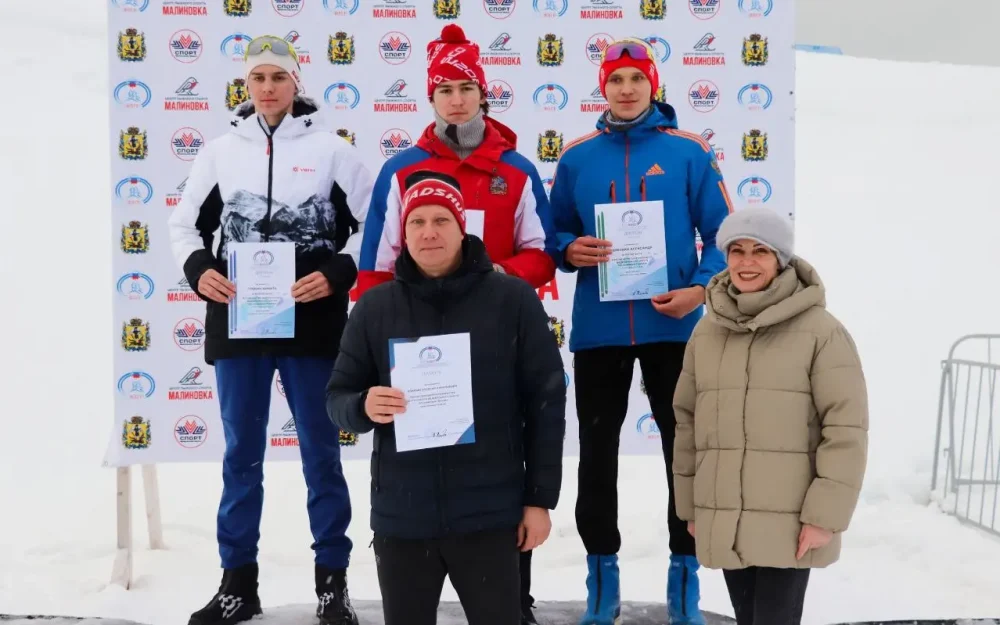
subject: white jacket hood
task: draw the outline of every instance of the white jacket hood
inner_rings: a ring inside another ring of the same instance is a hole
[[[248,101],[237,108],[227,132],[205,144],[194,161],[183,195],[169,221],[172,246],[179,265],[186,266],[193,258],[204,266],[226,262],[229,242],[294,241],[298,254],[314,265],[335,254],[348,254],[357,265],[363,227],[371,197],[373,181],[356,147],[337,135],[325,110],[310,99],[297,95],[291,115],[286,115],[271,135],[267,124]],[[212,233],[221,228],[217,240]]]
[[[294,100],[292,113],[284,117],[274,132],[274,137],[293,138],[316,132],[335,132],[328,111],[311,98],[298,94]],[[268,126],[262,115],[258,114],[252,101],[248,100],[236,108],[231,120],[231,132],[245,138],[266,143],[267,139]]]

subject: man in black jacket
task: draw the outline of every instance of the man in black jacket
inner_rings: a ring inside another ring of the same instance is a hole
[[[345,431],[361,433],[373,430],[371,523],[386,625],[433,625],[446,574],[458,594],[470,625],[518,625],[520,621],[519,552],[534,549],[546,539],[551,528],[549,511],[556,506],[560,492],[566,393],[562,362],[542,305],[532,287],[521,279],[495,272],[481,240],[465,233],[463,200],[456,181],[443,173],[418,172],[403,197],[404,250],[396,262],[395,280],[366,291],[351,313],[327,392],[327,409],[334,422]],[[413,451],[398,451],[394,423],[408,418],[404,393],[391,385],[390,340],[469,333],[475,442]]]

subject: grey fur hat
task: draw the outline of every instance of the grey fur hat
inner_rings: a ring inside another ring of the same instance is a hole
[[[721,225],[716,237],[717,246],[724,254],[728,254],[728,248],[733,242],[743,238],[753,240],[766,246],[776,253],[781,269],[785,268],[794,256],[794,230],[790,220],[770,208],[755,207],[737,210],[727,216]]]

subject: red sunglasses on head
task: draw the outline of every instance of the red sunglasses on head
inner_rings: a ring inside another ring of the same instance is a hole
[[[648,46],[634,41],[622,41],[609,45],[604,54],[604,60],[609,61],[615,61],[621,58],[624,53],[628,53],[629,57],[635,60],[653,60]]]

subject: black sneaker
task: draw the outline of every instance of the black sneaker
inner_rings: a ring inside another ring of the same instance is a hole
[[[315,570],[316,584],[316,592],[318,599],[318,605],[316,613],[320,620],[320,625],[359,625],[358,618],[351,604],[347,588],[346,573],[344,569],[336,570],[330,569],[317,565]]]
[[[238,568],[224,571],[222,581],[218,592],[206,606],[191,615],[188,625],[232,625],[251,620],[254,616],[262,614],[258,590],[258,567],[255,563]]]

